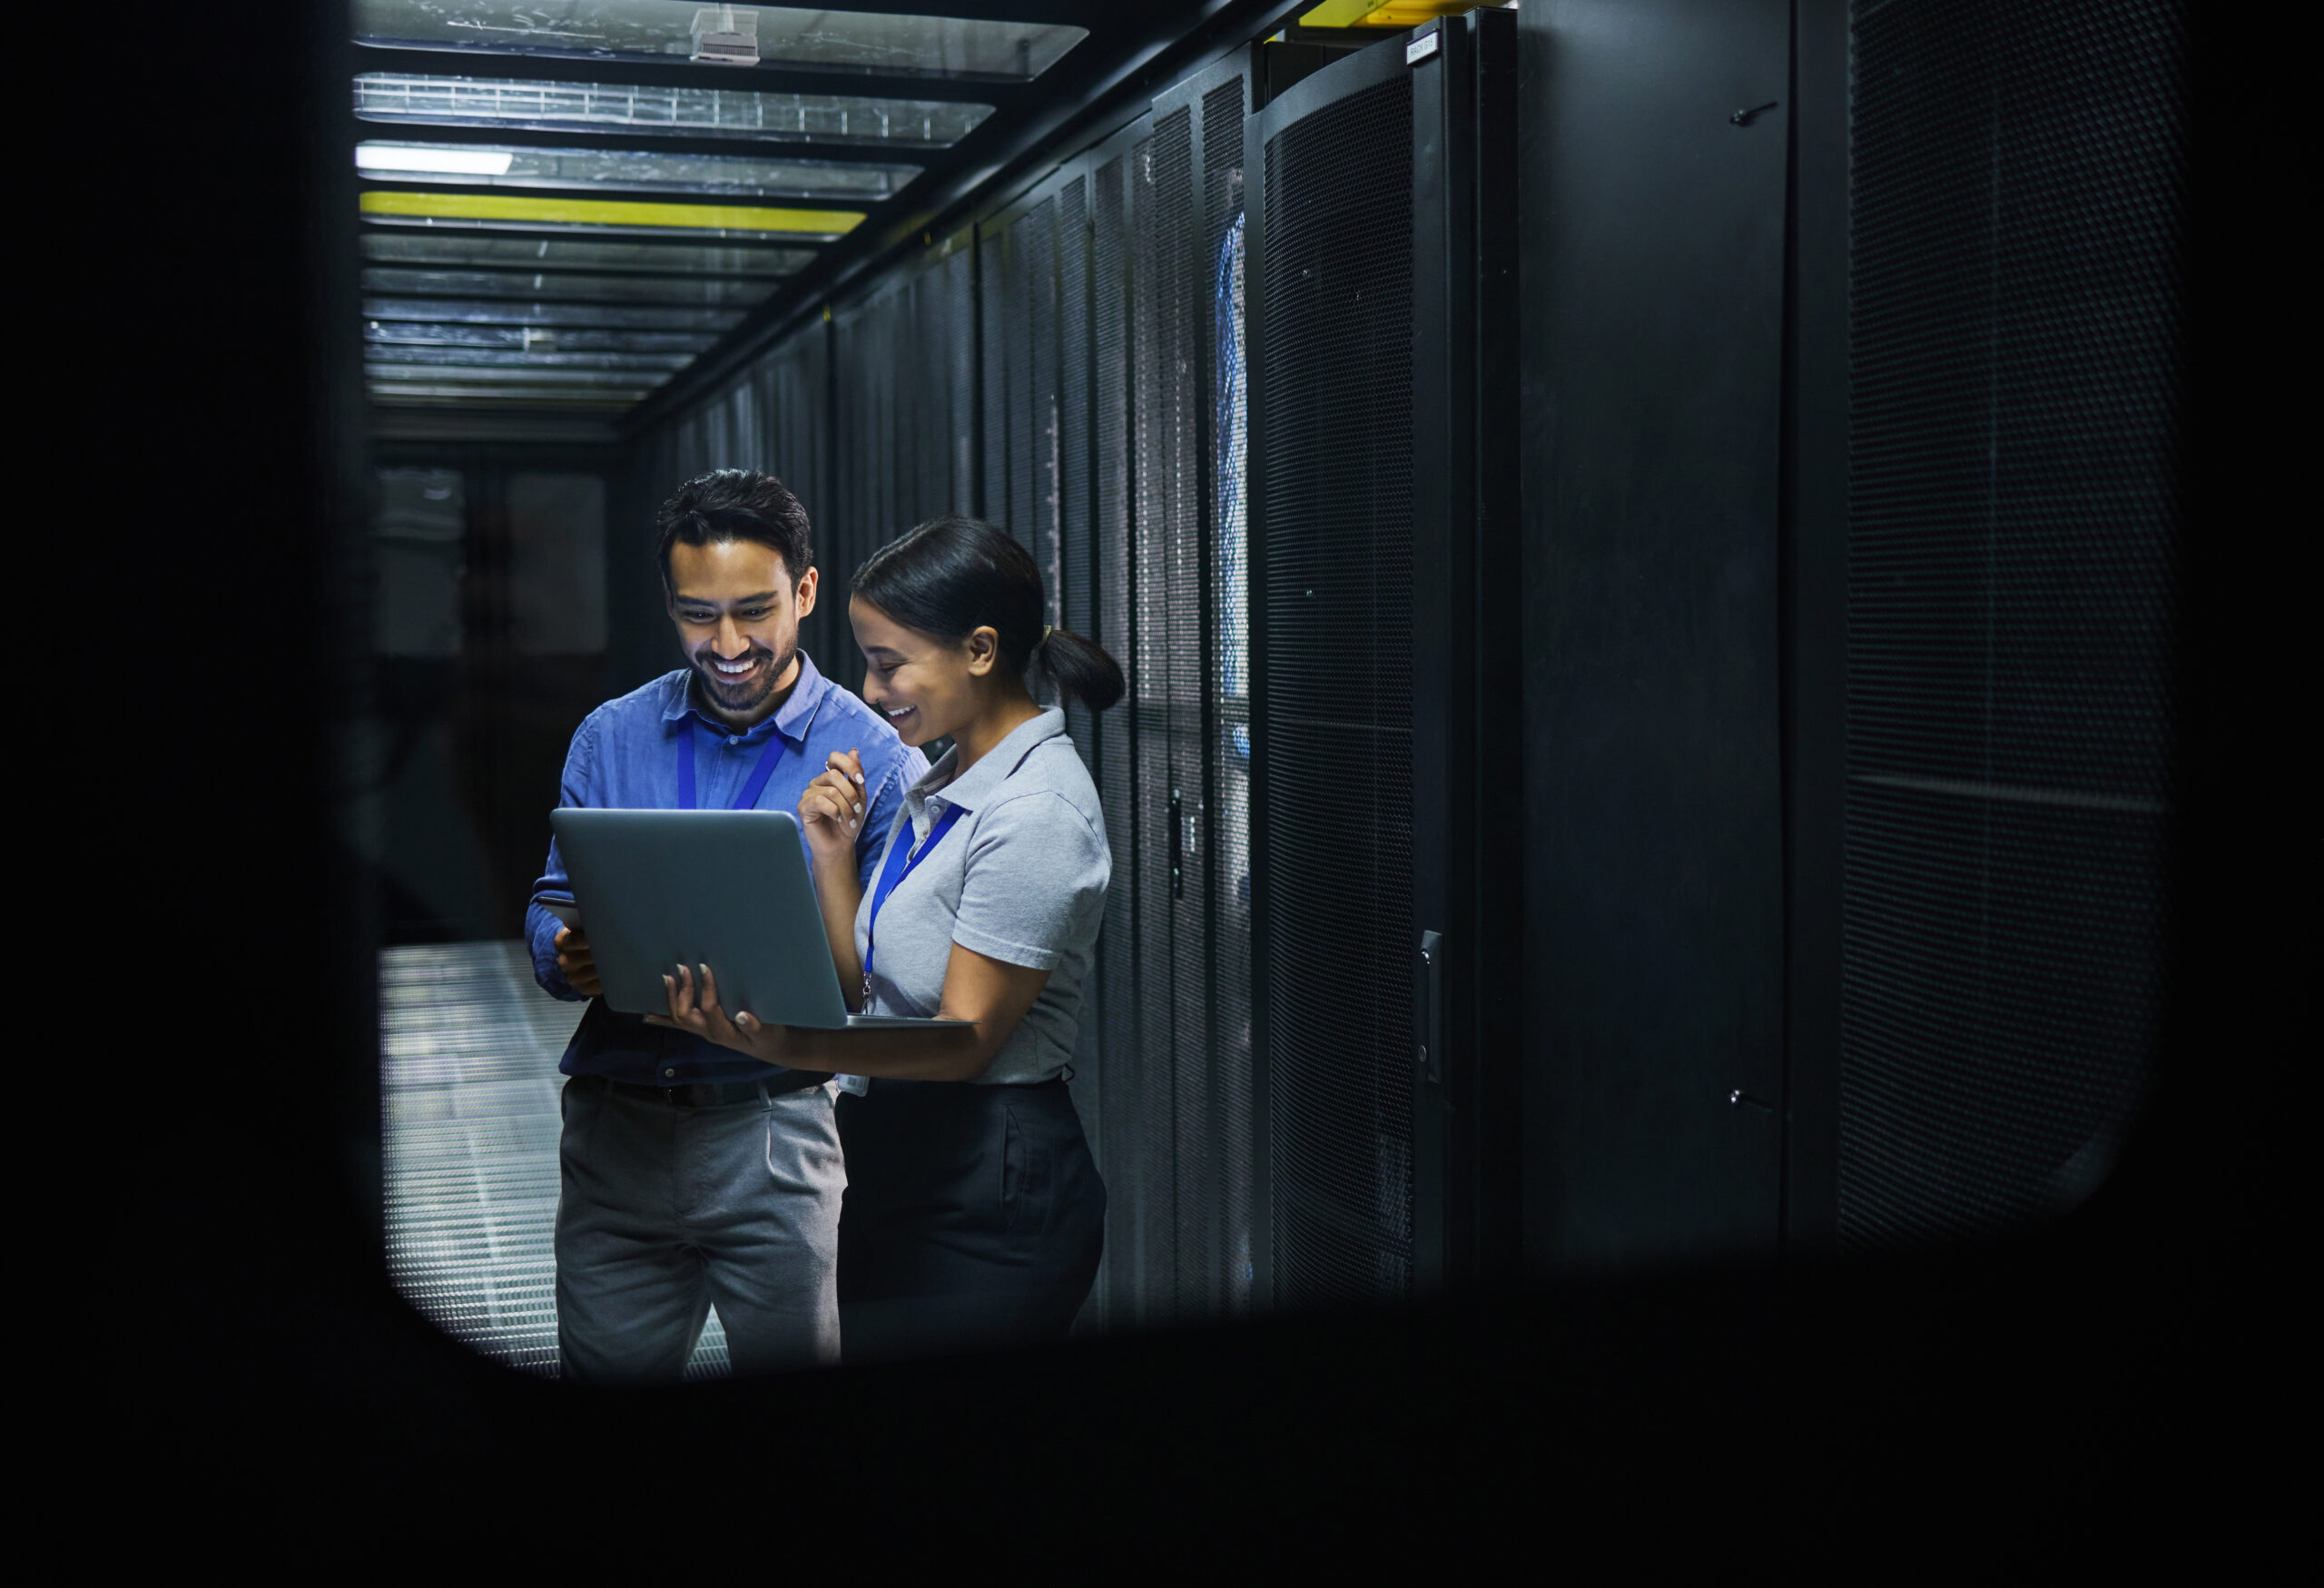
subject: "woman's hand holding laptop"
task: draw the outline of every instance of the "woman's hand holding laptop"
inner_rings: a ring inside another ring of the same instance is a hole
[[[663,978],[669,1000],[669,1015],[646,1015],[647,1023],[684,1029],[719,1045],[773,1064],[782,1064],[789,1036],[789,1027],[763,1023],[746,1011],[739,1011],[730,1019],[720,1004],[714,973],[706,964],[699,966],[700,990],[697,1001],[694,972],[679,965],[675,977],[665,973]]]

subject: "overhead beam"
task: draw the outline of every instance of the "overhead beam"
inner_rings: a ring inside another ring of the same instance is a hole
[[[776,275],[730,271],[646,271],[630,267],[596,266],[574,264],[553,265],[487,261],[405,260],[365,258],[360,261],[362,270],[389,270],[540,278],[574,277],[675,282],[727,282],[759,285],[773,291],[797,273]],[[444,295],[475,297],[474,291],[461,294],[400,293],[397,296]]]
[[[601,446],[615,443],[618,438],[610,419],[596,413],[569,409],[494,409],[458,406],[390,405],[374,404],[369,409],[369,430],[374,443],[406,441],[443,441],[557,443]]]
[[[358,46],[351,54],[356,72],[511,81],[562,82],[942,101],[970,101],[997,104],[1039,97],[1045,84],[1091,41],[1086,40],[1049,71],[1037,78],[879,72],[852,67],[805,68],[766,63],[754,66],[707,66],[673,59],[669,64],[626,59],[615,60]]]
[[[490,125],[445,124],[409,119],[377,120],[358,116],[355,121],[361,141],[415,144],[428,143],[478,144],[536,148],[574,148],[675,155],[738,156],[773,160],[865,164],[909,164],[926,168],[936,158],[951,156],[961,145],[855,143],[839,143],[735,134],[722,135],[664,134],[601,128],[538,129]]]

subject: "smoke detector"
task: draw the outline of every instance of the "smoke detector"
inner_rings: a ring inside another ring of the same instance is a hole
[[[725,5],[698,8],[692,25],[693,48],[692,62],[755,66],[760,61],[756,37],[757,13],[748,7],[738,13],[734,6]]]

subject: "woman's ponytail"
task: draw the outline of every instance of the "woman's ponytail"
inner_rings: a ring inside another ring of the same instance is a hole
[[[1013,674],[1044,678],[1058,694],[1100,713],[1119,702],[1127,690],[1124,675],[1117,660],[1092,640],[1042,622],[1046,603],[1039,570],[1027,548],[990,523],[950,515],[923,523],[872,554],[854,574],[852,592],[910,628],[953,641],[990,625],[999,636],[1000,661]]]
[[[1071,698],[1092,712],[1103,712],[1121,701],[1126,690],[1125,676],[1117,660],[1100,646],[1066,628],[1050,628],[1036,649],[1033,658],[1036,669],[1047,679],[1060,696]]]

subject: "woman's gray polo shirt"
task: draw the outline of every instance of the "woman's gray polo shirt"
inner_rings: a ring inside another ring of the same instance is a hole
[[[921,843],[950,805],[964,811],[955,825],[894,890],[881,912],[868,1013],[930,1017],[940,1012],[943,982],[953,942],[1000,962],[1052,972],[1033,1006],[977,1083],[1027,1085],[1060,1073],[1074,1049],[1081,987],[1089,970],[1110,875],[1110,855],[1097,790],[1064,728],[1064,713],[1053,708],[1017,728],[954,782],[958,748],[949,752],[907,791],[888,842]],[[872,894],[867,892],[854,923],[859,956],[866,950]]]

